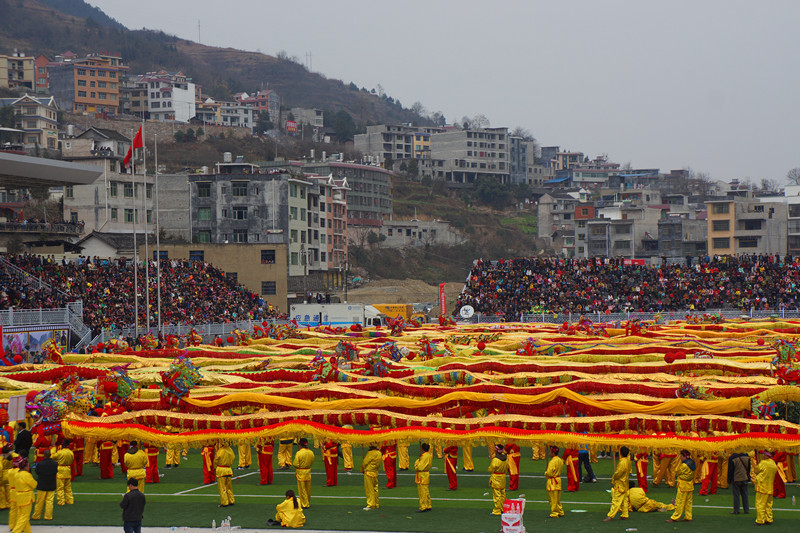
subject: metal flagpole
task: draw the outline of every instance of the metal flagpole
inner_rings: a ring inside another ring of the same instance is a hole
[[[149,234],[148,229],[146,195],[146,148],[144,128],[144,124],[142,125],[143,163],[143,196],[142,201],[144,222],[143,222],[145,242],[144,244],[145,248],[144,267],[145,265],[145,288],[146,310],[146,328],[149,333],[150,327],[150,297],[149,274],[149,261],[148,238]]]
[[[156,228],[157,284],[157,307],[158,331],[161,335],[162,324],[161,305],[161,267],[160,244],[159,206],[158,175],[159,174],[158,165],[157,133],[154,137],[155,159],[155,220]]]
[[[138,338],[139,329],[138,315],[139,307],[138,284],[138,251],[136,229],[136,223],[137,213],[135,197],[135,187],[136,183],[135,176],[135,154],[132,154],[131,161],[131,168],[132,172],[131,176],[132,194],[131,196],[132,200],[133,214],[132,218],[133,238],[133,264],[134,282],[135,304],[135,337]]]

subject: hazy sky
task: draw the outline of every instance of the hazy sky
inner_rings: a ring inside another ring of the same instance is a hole
[[[800,1],[683,1],[607,0],[537,1],[411,0],[392,2],[371,0],[307,1],[196,0],[86,0],[131,29],[156,29],[205,44],[275,54],[282,49],[306,63],[308,53],[313,71],[370,89],[380,85],[407,108],[417,100],[429,111],[442,111],[449,122],[481,113],[489,118],[492,126],[525,127],[543,144],[582,152],[591,157],[605,153],[614,161],[665,171],[689,166],[719,179],[743,178],[784,180],[787,170],[800,166],[800,82],[800,54],[797,43]]]

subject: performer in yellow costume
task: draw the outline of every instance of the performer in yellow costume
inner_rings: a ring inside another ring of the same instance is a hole
[[[629,497],[631,510],[641,513],[655,512],[653,511],[663,512],[675,510],[675,505],[671,504],[665,504],[649,498],[642,488],[636,487],[634,482],[630,481],[629,484]]]
[[[505,499],[506,483],[506,475],[508,471],[507,459],[504,453],[504,446],[501,444],[496,444],[494,451],[494,455],[487,470],[490,474],[490,479],[489,484],[492,489],[494,506],[491,515],[501,515]]]
[[[310,508],[311,477],[310,470],[315,458],[314,453],[308,447],[308,440],[302,437],[299,442],[300,448],[295,455],[293,465],[297,482],[298,492],[298,499],[303,509]]]
[[[773,459],[773,452],[766,451],[763,458],[755,465],[754,469],[756,477],[755,483],[756,497],[755,503],[757,516],[755,521],[756,525],[772,524],[773,520],[773,515],[772,511],[774,480],[779,469]]]
[[[559,448],[555,446],[550,446],[551,458],[545,472],[547,493],[550,506],[550,517],[555,518],[563,517],[565,514],[561,502],[561,475],[563,470],[564,464],[563,460],[558,456],[559,452]]]
[[[688,450],[682,450],[680,454],[680,463],[676,472],[677,489],[676,502],[676,507],[672,516],[665,521],[670,522],[677,522],[683,513],[683,521],[692,521],[692,511],[694,480],[694,473],[696,469],[696,465]]]
[[[343,461],[344,471],[348,473],[353,469],[354,465],[352,451],[352,446],[349,442],[343,441],[340,445]],[[345,429],[353,429],[353,425],[343,425],[342,428]]]
[[[55,452],[51,452],[51,458],[55,460],[58,464],[56,496],[57,500],[57,505],[72,505],[74,502],[71,484],[71,467],[74,460],[74,453],[69,449],[70,439],[64,439],[61,448]]]
[[[382,456],[380,451],[376,446],[371,446],[364,457],[361,466],[361,471],[364,475],[364,483],[367,505],[363,510],[379,509],[378,473],[382,460]]]
[[[419,502],[419,508],[416,512],[420,513],[430,511],[432,507],[429,489],[430,475],[430,471],[432,463],[432,455],[430,452],[430,447],[428,443],[422,443],[420,446],[420,456],[415,462],[415,469],[416,473],[415,482],[417,486]]]
[[[15,477],[16,500],[17,506],[16,520],[12,530],[15,533],[31,533],[30,521],[31,509],[34,499],[34,490],[37,484],[30,472],[28,460],[20,457],[19,462],[18,471]]]
[[[629,479],[631,472],[631,464],[629,456],[629,449],[624,446],[620,448],[618,461],[612,479],[612,500],[611,507],[604,521],[612,521],[617,512],[621,512],[621,519],[624,520],[628,519],[630,506],[629,495]]]
[[[292,455],[294,440],[292,439],[279,439],[278,460],[279,469],[282,470],[290,468],[292,464]]]
[[[294,491],[288,490],[285,494],[286,499],[276,506],[276,512],[275,519],[268,519],[268,525],[278,525],[290,528],[297,528],[302,527],[305,523],[305,517],[302,509],[295,495]]]
[[[408,452],[409,445],[406,443],[397,442],[397,466],[398,470],[405,471],[409,469],[410,463],[409,450]]]
[[[235,456],[233,451],[228,444],[222,444],[215,454],[214,463],[216,467],[215,473],[217,481],[220,498],[220,503],[219,507],[225,507],[236,504],[231,483],[232,471],[231,466],[235,460]]]
[[[146,469],[148,462],[148,457],[146,452],[138,448],[138,443],[135,441],[131,441],[128,451],[124,455],[123,461],[127,469],[127,475],[128,479],[136,479],[138,482],[138,488],[143,494],[145,487]],[[128,492],[132,489],[128,484]]]

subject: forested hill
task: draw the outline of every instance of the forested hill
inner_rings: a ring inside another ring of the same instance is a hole
[[[30,55],[44,54],[51,57],[69,50],[81,56],[93,52],[112,52],[120,54],[133,74],[160,70],[179,71],[192,78],[194,82],[203,86],[204,93],[218,99],[229,99],[234,92],[271,88],[277,91],[285,107],[311,107],[335,111],[345,109],[352,115],[356,124],[413,122],[426,125],[427,120],[404,108],[389,96],[379,96],[361,89],[347,81],[329,79],[308,71],[302,64],[287,58],[283,59],[260,53],[206,46],[172,36],[160,31],[129,30],[97,9],[80,0],[0,0],[0,53],[10,54],[15,49]]]

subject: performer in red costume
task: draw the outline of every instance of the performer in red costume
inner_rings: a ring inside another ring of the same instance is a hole
[[[338,485],[338,448],[337,443],[329,440],[324,443],[323,448],[323,457],[326,474],[326,486],[334,486]]]
[[[128,450],[129,446],[129,442],[126,440],[119,440],[116,444],[118,455],[118,460],[123,474],[127,474],[127,468],[124,462],[124,457]]]
[[[579,450],[577,449],[570,448],[565,450],[563,459],[565,463],[568,484],[567,487],[567,491],[572,492],[579,491],[580,487],[580,478],[578,470],[579,456]]]
[[[449,490],[457,490],[458,487],[457,474],[458,447],[453,445],[443,449],[443,453],[445,468],[445,472],[447,476],[449,484]]]
[[[646,495],[648,492],[648,486],[647,477],[649,457],[648,452],[643,452],[635,455],[637,481],[638,487],[642,489]]]
[[[113,465],[112,460],[113,450],[115,446],[113,441],[102,441],[99,446],[99,454],[101,479],[113,479]]]
[[[82,476],[83,474],[84,454],[85,442],[83,438],[76,438],[71,441],[70,449],[73,451],[74,458],[73,465],[73,478],[76,476]]]
[[[143,443],[142,447],[145,451],[148,458],[148,462],[146,468],[146,477],[145,481],[147,484],[160,482],[160,474],[158,468],[158,462],[159,448],[150,444]]]
[[[774,452],[773,459],[777,467],[777,472],[774,479],[773,486],[773,498],[786,498],[785,482],[787,481],[787,477],[786,473],[788,469],[788,465],[787,456],[785,452],[781,450]]]
[[[397,457],[397,453],[396,444],[382,445],[381,452],[385,472],[387,476],[387,481],[386,488],[395,488],[397,484],[397,473],[396,469]]]
[[[520,447],[514,443],[510,443],[505,446],[505,451],[507,459],[509,474],[509,490],[519,490],[519,483],[520,461],[521,456],[520,453]]]
[[[257,444],[256,447],[257,457],[260,474],[260,485],[273,484],[273,460],[274,442],[271,440],[263,444]]]
[[[702,467],[702,484],[699,493],[701,495],[716,494],[718,481],[718,457],[716,453],[711,453],[707,455]]]
[[[216,482],[215,468],[214,464],[215,452],[215,447],[212,445],[205,445],[201,451],[203,472],[204,480],[204,484],[210,484]]]

